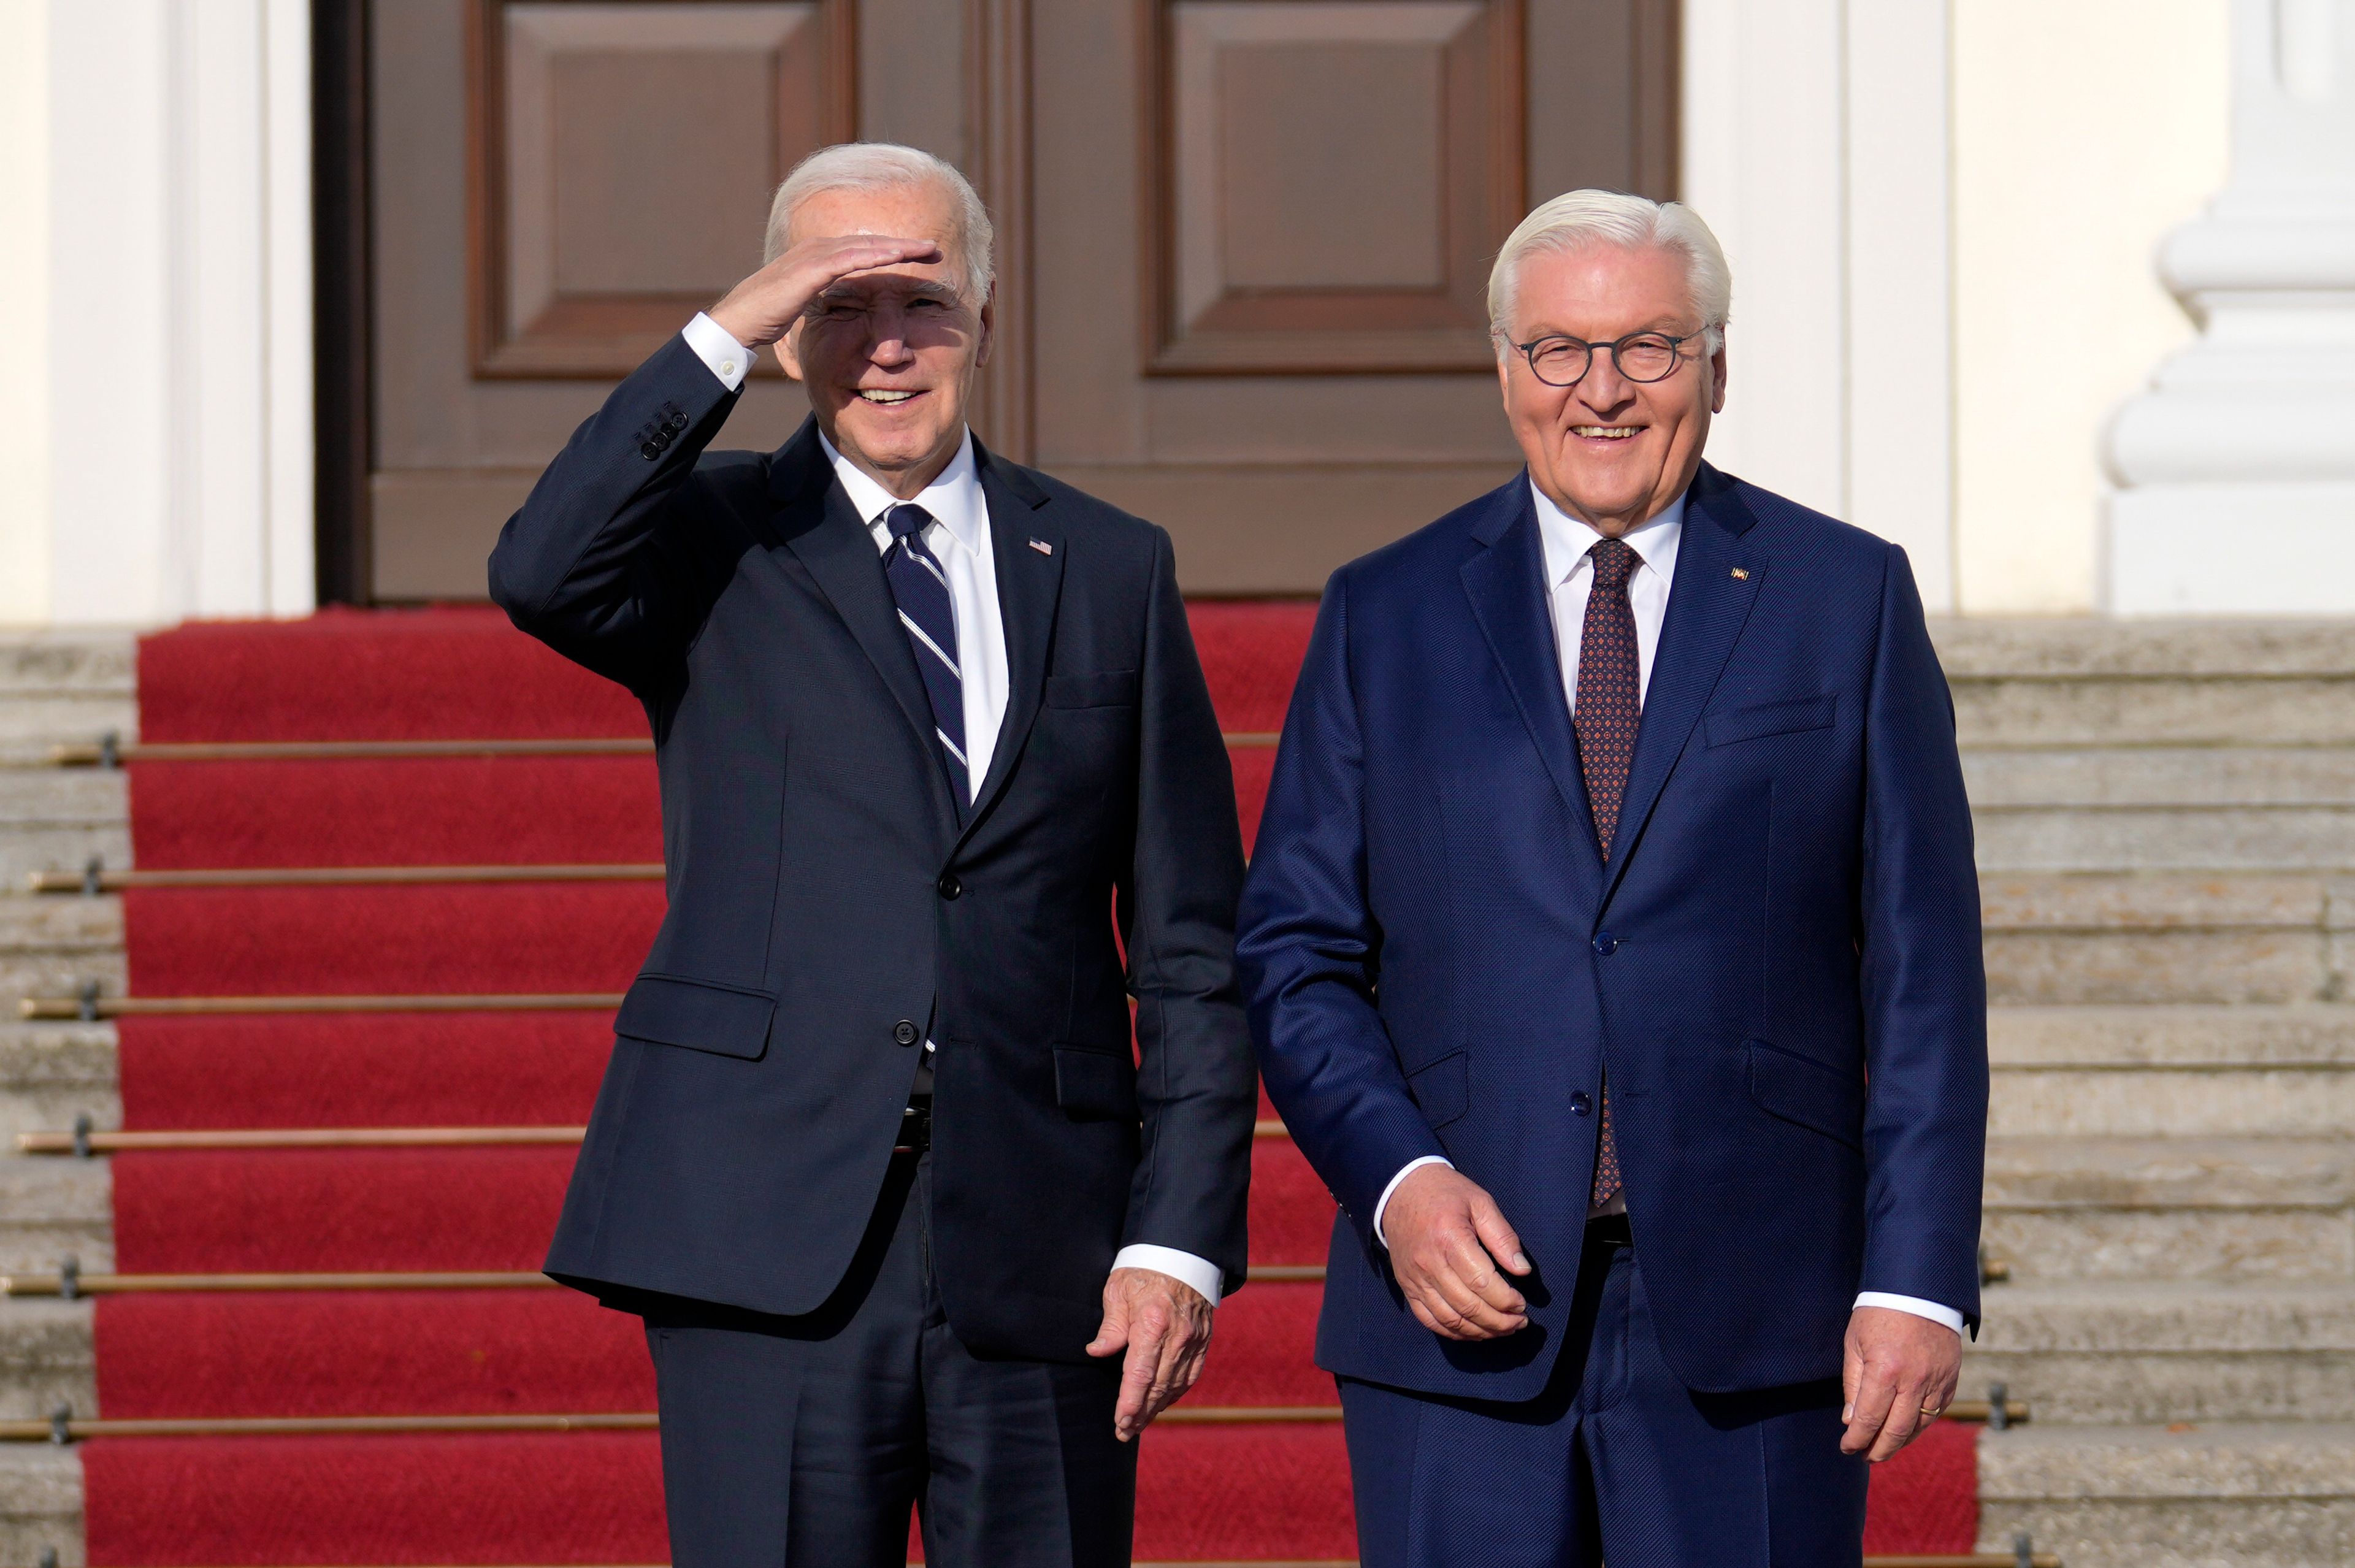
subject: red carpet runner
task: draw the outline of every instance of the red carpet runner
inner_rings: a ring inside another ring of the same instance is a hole
[[[655,1441],[649,1433],[101,1439],[84,1445],[90,1562],[100,1565],[650,1563],[666,1559]],[[651,1376],[635,1323],[565,1291],[514,1290],[112,1295],[96,1306],[100,1414],[121,1418],[624,1412],[651,1409]],[[131,987],[138,996],[620,992],[662,913],[658,882],[523,882],[137,890],[126,898]],[[131,776],[135,862],[144,869],[655,863],[661,856],[653,764],[644,756],[138,762]],[[144,741],[517,740],[644,735],[644,716],[623,692],[532,645],[487,612],[326,613],[298,624],[187,626],[147,640],[139,663]],[[113,1160],[117,1267],[123,1273],[523,1270],[538,1265],[573,1154],[568,1147],[144,1152]],[[412,1013],[131,1019],[121,1024],[123,1104],[133,1129],[573,1125],[585,1119],[611,1038],[598,1013]],[[1136,1554],[1154,1561],[1331,1560],[1354,1556],[1346,1465],[1334,1424],[1159,1427],[1145,1439]],[[1311,613],[1303,604],[1202,604],[1194,624],[1234,758],[1247,835],[1253,830],[1273,752],[1251,739],[1278,730]],[[1318,1285],[1259,1282],[1224,1307],[1198,1405],[1329,1405],[1332,1386],[1308,1361]],[[1875,1552],[1968,1552],[1976,1517],[1972,1431],[1945,1424],[1875,1479],[1869,1547]],[[1251,1218],[1255,1264],[1321,1263],[1331,1200],[1287,1142],[1257,1147]]]

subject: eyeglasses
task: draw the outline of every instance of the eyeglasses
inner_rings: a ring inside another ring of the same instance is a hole
[[[1677,336],[1655,332],[1636,332],[1612,342],[1591,343],[1566,336],[1550,336],[1512,346],[1527,357],[1532,373],[1541,383],[1559,388],[1575,387],[1590,370],[1595,350],[1607,351],[1618,374],[1631,382],[1656,383],[1673,374],[1686,357],[1680,353],[1682,344],[1705,336],[1706,330]]]

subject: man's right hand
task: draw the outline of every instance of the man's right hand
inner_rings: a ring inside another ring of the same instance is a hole
[[[1392,1192],[1380,1220],[1394,1274],[1417,1320],[1441,1337],[1460,1340],[1487,1340],[1514,1333],[1528,1326],[1525,1298],[1503,1275],[1528,1275],[1531,1266],[1493,1199],[1484,1189],[1447,1165],[1432,1164],[1412,1171]]]
[[[932,240],[863,234],[814,237],[801,241],[741,283],[708,313],[711,319],[748,349],[756,349],[781,339],[819,294],[839,279],[860,272],[908,262],[930,263],[943,260],[939,245]]]

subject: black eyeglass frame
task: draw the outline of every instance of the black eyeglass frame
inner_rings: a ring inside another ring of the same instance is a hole
[[[1608,350],[1614,369],[1625,379],[1636,384],[1655,384],[1671,378],[1689,359],[1680,350],[1685,343],[1699,339],[1706,341],[1710,329],[1706,326],[1689,334],[1673,335],[1649,330],[1628,334],[1619,339],[1604,342],[1587,342],[1564,334],[1550,334],[1522,343],[1508,345],[1523,355],[1532,376],[1544,385],[1563,389],[1575,388],[1593,368],[1596,350]],[[1566,382],[1552,382],[1537,370],[1534,353],[1539,347],[1555,344],[1572,345],[1586,350],[1586,362],[1578,375]],[[1620,357],[1625,346],[1641,339],[1665,341],[1670,347],[1672,357],[1669,367],[1657,377],[1645,378],[1630,374]]]

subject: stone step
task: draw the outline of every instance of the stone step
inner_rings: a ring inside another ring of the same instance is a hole
[[[0,1563],[29,1565],[41,1562],[44,1551],[56,1551],[60,1568],[78,1568],[84,1563],[82,1471],[78,1452],[70,1447],[14,1444],[0,1445]]]
[[[82,1417],[97,1413],[92,1311],[90,1300],[0,1300],[0,1420],[46,1418],[63,1403]]]
[[[1987,1147],[1982,1240],[1989,1253],[2008,1264],[2015,1281],[2137,1278],[2318,1282],[2355,1279],[2355,1138],[2069,1137],[1991,1136]]]
[[[1973,817],[1977,855],[1982,871],[2076,872],[2120,871],[2303,871],[2355,867],[2355,805],[2245,805],[2195,806],[2153,805],[1974,805]]]
[[[1940,619],[1931,621],[1932,637],[1949,679],[2013,677],[2075,678],[2245,677],[2355,676],[2355,642],[2347,619],[2111,619],[2092,616]]]
[[[114,869],[132,864],[126,775],[120,770],[27,768],[0,768],[0,895],[23,890],[34,871],[80,869],[94,856]]]
[[[89,1115],[96,1126],[111,1128],[121,1125],[116,1028],[111,1023],[27,1023],[0,1022],[0,1148],[9,1147],[19,1132],[69,1129],[78,1115]]]
[[[63,1258],[73,1255],[87,1272],[106,1272],[112,1268],[111,1176],[107,1160],[0,1156],[0,1273],[54,1272]]]
[[[127,973],[123,951],[122,900],[117,896],[83,897],[0,892],[0,997],[70,995],[85,983],[96,979],[103,995],[122,995]]]
[[[1998,1285],[1985,1291],[1980,1338],[1966,1349],[1963,1388],[1975,1392],[1996,1381],[2030,1403],[2038,1424],[2089,1424],[2296,1421],[2355,1422],[2355,1279],[2306,1285],[2109,1281]]]
[[[2355,1132],[2355,1008],[2318,1004],[2300,1007],[2000,1007],[1989,1009],[1989,1051],[1993,1075],[1990,1132],[1996,1136],[2271,1138],[2327,1137]]]
[[[1972,748],[1963,752],[1963,766],[1969,799],[1979,809],[2052,807],[2355,806],[2355,746],[2179,747],[2123,745],[2089,748]]]
[[[2355,882],[2315,876],[2146,874],[2080,875],[1989,873],[1980,879],[1990,1000],[2006,1004],[2283,1003],[2332,1000],[2341,993],[2355,919]]]
[[[2355,1425],[2328,1423],[2232,1424],[2089,1427],[2038,1422],[1984,1435],[1978,1443],[1980,1550],[2008,1552],[2015,1532],[2028,1531],[2038,1551],[2057,1552],[2068,1568],[2338,1568],[2355,1562]]]

